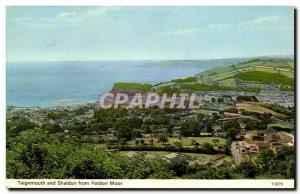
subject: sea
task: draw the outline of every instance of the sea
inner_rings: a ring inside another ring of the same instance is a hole
[[[47,107],[76,104],[91,102],[96,102],[100,95],[111,90],[115,82],[134,82],[155,84],[180,78],[188,77],[215,67],[226,66],[246,59],[217,59],[215,60],[176,60],[154,61],[145,60],[133,61],[75,61],[43,62],[7,62],[6,67],[6,105],[20,107],[37,107],[35,106]]]

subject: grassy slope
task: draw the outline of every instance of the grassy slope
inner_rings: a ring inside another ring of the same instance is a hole
[[[171,138],[173,137],[169,138],[168,137],[169,143],[170,144],[174,144],[176,142],[181,142],[182,146],[192,146],[193,148],[192,141],[193,139],[200,143],[200,144],[205,143],[211,143],[213,146],[214,144],[212,140],[214,139],[218,139],[219,141],[218,145],[225,145],[226,143],[226,139],[217,137],[183,137],[182,136],[181,141],[177,138]],[[151,139],[155,140],[153,145],[157,146],[161,146],[163,144],[159,143],[158,142],[158,138],[155,137]],[[149,144],[149,142],[150,138],[135,138],[138,139],[144,139],[145,141],[145,143]],[[128,144],[135,145],[135,140],[133,140]]]
[[[268,84],[283,84],[282,90],[293,90],[294,74],[294,61],[291,59],[253,59],[253,60],[242,62],[238,64],[234,64],[228,67],[220,67],[209,70],[196,75],[195,77],[189,77],[182,79],[178,79],[163,83],[153,86],[149,84],[129,83],[119,82],[114,84],[114,87],[118,88],[125,89],[137,90],[145,92],[158,89],[159,93],[178,93],[182,90],[196,90],[201,91],[224,90],[234,90],[253,91],[257,92],[260,90],[256,88],[241,88],[237,89],[236,87],[232,86],[236,77],[246,81],[257,81]],[[214,85],[207,85],[199,84],[197,81],[204,77],[209,76],[216,84]],[[227,85],[225,86],[219,86],[217,85],[218,82]]]
[[[135,90],[144,91],[144,92],[146,91],[150,91],[152,87],[152,85],[150,84],[146,84],[134,83],[120,82],[116,82],[118,83],[114,83],[114,88],[126,89],[131,90]]]
[[[294,70],[294,61],[290,59],[274,59],[268,60],[258,59],[256,60],[252,60],[232,65],[228,67],[224,67],[214,68],[214,69],[195,75],[199,78],[202,76],[210,76],[213,80],[217,81],[222,79],[229,78],[233,76],[241,71],[246,71],[255,69],[261,67],[269,67],[274,68],[274,70],[278,69],[282,69],[292,71]]]
[[[244,72],[238,73],[235,77],[247,82],[258,82],[266,84],[281,84],[289,86],[293,86],[294,84],[294,79],[288,77],[279,73],[273,73],[261,71],[247,71],[249,72]]]
[[[259,105],[259,103],[244,102],[242,103],[238,103],[237,105],[237,109],[242,109],[247,111],[250,112],[264,113],[269,113],[275,116],[281,115],[280,114],[272,110]]]

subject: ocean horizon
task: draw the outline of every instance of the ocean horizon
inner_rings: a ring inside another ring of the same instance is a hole
[[[7,62],[6,71],[6,91],[7,89],[6,102],[7,106],[26,107],[34,107],[38,106],[47,107],[63,105],[87,103],[88,102],[96,102],[100,95],[111,90],[115,82],[134,82],[155,84],[180,78],[188,77],[215,67],[229,65],[246,59],[217,59],[215,60],[165,60],[161,61],[157,60],[113,61],[106,60],[104,61],[71,61],[49,62]]]

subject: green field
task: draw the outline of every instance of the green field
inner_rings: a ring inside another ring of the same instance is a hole
[[[188,78],[178,79],[172,80],[172,82],[179,83],[192,82],[196,82],[197,80],[197,78],[195,77],[186,77]]]
[[[263,66],[259,66],[261,67],[256,67],[255,70],[260,71],[268,72],[269,73],[279,73],[290,78],[294,78],[294,71],[290,69],[274,68],[267,67]]]
[[[291,59],[255,59],[247,61],[236,64],[233,64],[229,66],[225,67],[219,67],[196,75],[199,79],[206,76],[210,77],[213,81],[220,81],[231,78],[242,71],[245,71],[260,70],[272,73],[280,72],[280,74],[293,78],[294,65],[294,61]]]
[[[173,138],[168,138],[168,143],[166,144],[171,144],[171,145],[175,143],[176,142],[181,142],[182,146],[186,146],[191,147],[189,146],[193,147],[192,142],[194,140],[200,143],[201,144],[205,143],[209,143],[213,145],[214,145],[213,141],[211,140],[218,139],[219,141],[217,145],[225,145],[226,143],[226,139],[218,137],[182,137],[180,141],[179,138],[175,138],[171,137]],[[163,144],[161,143],[159,143],[157,137],[153,137],[152,139],[154,140],[153,145],[159,146]],[[150,138],[137,138],[135,139],[140,140],[142,139],[146,142],[144,143],[150,144]],[[135,145],[135,140],[133,140],[128,143],[131,145]]]
[[[247,72],[239,73],[235,76],[238,78],[244,81],[248,81],[251,82],[255,81],[256,82],[260,82],[266,84],[280,84],[293,87],[294,85],[294,79],[290,78],[279,73],[272,73],[260,71],[249,71]]]
[[[152,89],[152,85],[150,84],[146,84],[134,83],[120,82],[116,82],[118,83],[114,83],[114,88],[126,89],[131,90],[137,90],[147,92],[145,91],[150,91]]]
[[[277,126],[282,128],[286,128],[293,129],[295,127],[292,123],[284,122],[275,122],[277,123],[272,123],[267,126]]]

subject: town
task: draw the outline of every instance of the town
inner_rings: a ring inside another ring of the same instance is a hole
[[[254,59],[224,68],[218,68],[184,79],[179,79],[154,85],[134,83],[116,83],[112,89],[112,94],[125,93],[133,97],[138,91],[143,95],[155,92],[159,95],[165,93],[170,94],[193,93],[202,99],[197,108],[188,108],[174,109],[167,106],[162,109],[154,104],[146,108],[120,106],[108,108],[103,108],[97,103],[93,103],[52,107],[43,107],[23,108],[11,106],[7,107],[7,132],[8,168],[7,173],[9,178],[30,178],[34,177],[53,178],[169,178],[202,179],[259,178],[294,178],[294,142],[295,120],[294,93],[294,62],[290,59],[269,59]],[[15,168],[16,162],[19,168]]]

